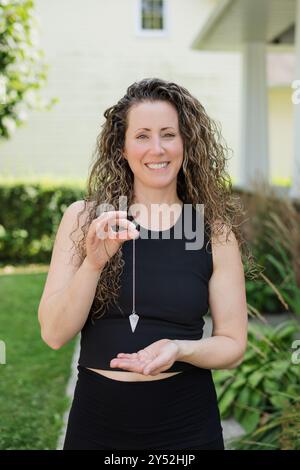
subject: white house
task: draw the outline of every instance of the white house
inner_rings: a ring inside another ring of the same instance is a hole
[[[49,112],[30,112],[28,123],[17,131],[11,140],[0,145],[0,176],[38,176],[86,178],[105,109],[113,104],[126,92],[126,88],[133,82],[146,77],[159,77],[176,82],[186,87],[202,102],[210,116],[220,123],[223,135],[233,152],[228,168],[235,184],[247,184],[247,175],[256,161],[255,152],[261,154],[263,162],[260,166],[272,182],[277,182],[279,178],[292,179],[293,148],[291,127],[292,106],[289,100],[290,79],[293,74],[293,51],[288,51],[290,55],[290,72],[281,80],[279,89],[277,78],[285,67],[282,59],[277,66],[277,73],[269,57],[269,87],[262,96],[264,105],[259,99],[253,100],[252,90],[257,91],[254,78],[258,73],[251,72],[252,63],[263,74],[265,46],[261,46],[260,59],[252,57],[249,50],[248,68],[243,68],[243,55],[241,48],[233,46],[229,40],[227,48],[221,47],[228,39],[218,29],[225,18],[226,6],[231,13],[230,3],[221,0],[90,0],[35,0],[40,21],[41,46],[50,67],[48,85],[43,93],[45,97],[59,97],[59,103]],[[270,131],[268,133],[266,103],[267,96],[270,104]],[[238,17],[234,26],[237,30],[241,30],[242,18]],[[265,75],[261,75],[259,89],[266,87]],[[279,150],[281,147],[286,149],[284,160]],[[259,126],[250,126],[250,116]],[[280,134],[277,130],[282,125],[286,130]],[[256,104],[252,114],[249,102]],[[256,133],[259,127],[259,143]],[[233,42],[238,39],[232,34]]]

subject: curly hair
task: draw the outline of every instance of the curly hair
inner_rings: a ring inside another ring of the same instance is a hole
[[[82,238],[74,242],[76,247],[75,251],[82,262],[86,255],[85,246],[86,234],[93,219],[98,216],[96,207],[110,204],[117,210],[120,197],[126,195],[129,206],[133,203],[133,188],[134,176],[124,155],[125,135],[128,125],[128,113],[132,106],[142,102],[167,101],[175,107],[178,114],[179,128],[183,141],[183,162],[177,176],[177,194],[182,201],[193,205],[204,204],[205,210],[205,217],[208,223],[210,236],[217,236],[223,231],[222,226],[227,228],[226,241],[232,229],[248,267],[247,275],[254,274],[256,269],[253,256],[248,245],[243,237],[239,224],[235,223],[244,213],[240,198],[232,196],[232,182],[225,168],[229,149],[222,136],[218,124],[208,116],[204,107],[186,88],[175,83],[156,78],[146,78],[130,85],[125,95],[114,105],[104,111],[105,121],[97,138],[90,171],[87,183],[87,193],[84,199],[84,208],[77,216],[77,230],[79,223],[79,218],[82,213],[87,213],[87,218],[81,228]],[[125,263],[122,256],[122,246],[104,267],[99,279],[90,313],[92,321],[103,316],[110,303],[114,302],[118,307],[118,299],[120,288],[120,278]]]

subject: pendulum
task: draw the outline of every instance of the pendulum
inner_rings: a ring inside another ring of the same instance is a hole
[[[132,313],[129,317],[132,332],[134,332],[137,325],[139,319],[139,315],[136,314],[135,309],[135,239],[133,239],[133,306]]]

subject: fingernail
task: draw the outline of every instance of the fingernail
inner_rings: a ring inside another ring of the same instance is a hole
[[[134,238],[138,238],[139,236],[139,232],[137,230],[133,230],[131,233]]]

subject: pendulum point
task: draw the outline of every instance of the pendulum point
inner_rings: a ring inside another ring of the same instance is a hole
[[[134,332],[139,319],[139,317],[136,313],[132,313],[129,317],[130,322],[131,326],[132,332]]]

